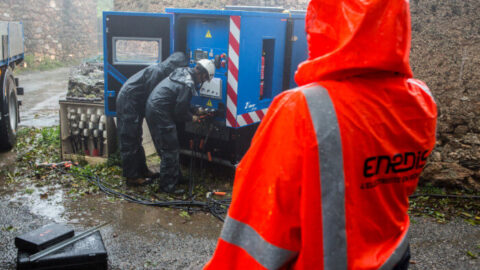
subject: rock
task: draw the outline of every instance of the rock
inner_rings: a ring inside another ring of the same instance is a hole
[[[466,134],[469,130],[468,126],[464,125],[460,125],[455,128],[454,133],[457,137],[460,137]]]
[[[92,63],[86,62],[76,67],[72,68],[69,79],[68,86],[67,98],[71,97],[94,98],[99,98],[103,100],[104,84],[104,80],[103,65],[100,63]]]
[[[477,176],[477,173],[469,169],[464,167],[457,163],[451,162],[452,163],[444,162],[434,162],[427,164],[421,176],[420,184],[424,184],[429,181],[433,186],[449,188],[468,189],[476,192],[480,192],[480,180]]]
[[[409,1],[412,14],[412,40],[411,63],[413,71],[416,77],[426,82],[430,87],[439,109],[439,114],[437,130],[439,141],[426,169],[430,170],[423,176],[423,181],[441,185],[449,183],[456,187],[478,190],[480,163],[480,93],[479,89],[480,79],[480,26],[477,22],[480,20],[480,13],[472,11],[480,10],[480,1],[475,0],[455,1],[425,0],[421,1]]]
[[[480,136],[479,134],[469,133],[462,137],[462,142],[466,144],[473,145],[480,145]]]
[[[441,161],[441,153],[437,151],[434,151],[431,156],[430,159],[430,161]]]
[[[15,0],[13,1],[0,1],[0,20],[17,21],[22,21],[24,24],[25,46],[26,52],[31,54],[36,53],[42,54],[42,58],[48,57],[53,53],[44,50],[44,44],[50,43],[50,47],[55,45],[51,43],[58,43],[64,46],[54,53],[56,58],[61,61],[67,59],[68,54],[73,53],[75,59],[90,57],[98,53],[97,18],[97,0],[68,1],[60,0]]]

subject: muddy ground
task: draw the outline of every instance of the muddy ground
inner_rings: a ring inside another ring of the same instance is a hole
[[[31,178],[22,176],[26,172],[18,172],[18,160],[23,160],[17,153],[25,153],[20,149],[7,153],[0,154],[0,199],[0,269],[15,269],[16,250],[13,237],[53,222],[64,223],[78,231],[109,221],[111,223],[100,230],[108,252],[109,269],[200,269],[213,253],[222,223],[210,214],[202,212],[187,214],[181,210],[140,205],[109,197],[100,192],[72,192],[76,179],[72,178],[69,182],[46,180],[43,184],[43,177]],[[425,215],[412,214],[411,239],[412,256],[410,269],[480,269],[480,226],[459,217],[440,218],[442,214],[433,209],[426,209],[434,214],[429,216]],[[69,69],[60,69],[54,71],[33,73],[24,75],[20,79],[25,89],[24,105],[22,109],[23,125],[34,126],[58,125],[58,98],[64,96]]]

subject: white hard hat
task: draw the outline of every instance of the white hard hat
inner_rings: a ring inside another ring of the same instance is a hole
[[[215,70],[215,66],[213,62],[213,61],[206,59],[202,59],[198,61],[197,64],[201,66],[208,72],[209,80],[210,81],[214,76]]]

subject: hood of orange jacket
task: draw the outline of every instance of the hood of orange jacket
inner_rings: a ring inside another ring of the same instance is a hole
[[[309,58],[299,65],[295,78],[298,86],[317,81],[331,79],[339,79],[371,72],[380,71],[396,72],[412,78],[412,72],[409,65],[409,57],[411,32],[409,5],[409,0],[312,0],[309,4],[306,17],[306,28],[309,51]]]

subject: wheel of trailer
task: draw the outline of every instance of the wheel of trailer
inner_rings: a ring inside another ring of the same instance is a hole
[[[7,151],[13,148],[16,141],[16,137],[18,121],[18,106],[15,81],[11,69],[7,68],[4,73],[1,77],[2,87],[2,102],[1,106],[0,133],[0,151]]]

